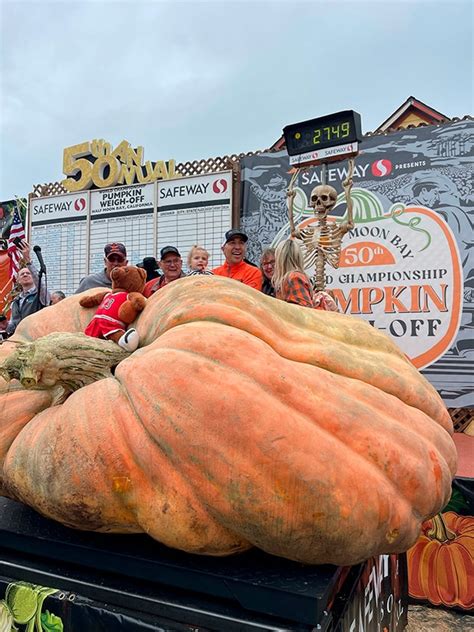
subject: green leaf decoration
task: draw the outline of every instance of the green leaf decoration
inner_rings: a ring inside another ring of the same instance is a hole
[[[36,587],[32,584],[23,582],[8,584],[5,595],[7,604],[12,614],[14,622],[20,624],[26,624],[35,616],[38,604],[38,597]]]
[[[38,603],[35,620],[36,624],[36,632],[42,632],[43,628],[42,627],[42,623],[41,619],[43,603],[46,598],[51,595],[57,592],[57,590],[52,588],[42,587],[38,587]]]
[[[41,624],[43,632],[63,632],[64,628],[63,623],[60,617],[46,610],[45,612],[41,614]]]

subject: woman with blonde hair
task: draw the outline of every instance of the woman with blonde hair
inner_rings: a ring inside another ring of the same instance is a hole
[[[294,240],[288,239],[278,245],[275,252],[275,264],[272,282],[278,299],[304,306],[319,309],[331,311],[338,311],[337,305],[328,292],[318,292],[314,297],[310,279],[304,271],[304,260],[301,248]]]

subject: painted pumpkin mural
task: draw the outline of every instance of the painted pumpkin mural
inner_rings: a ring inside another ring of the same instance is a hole
[[[435,605],[460,608],[468,610],[474,608],[474,518],[459,515],[450,511],[436,516],[423,524],[422,533],[416,544],[408,551],[407,556],[409,575],[409,595],[415,599],[426,600]]]
[[[80,333],[73,346],[53,332],[82,332],[94,313],[79,307],[76,295],[22,321],[12,342],[2,346],[4,377],[13,378],[0,393],[0,472],[3,493],[72,528],[105,532],[146,533],[166,545],[194,553],[226,555],[256,547],[275,555],[306,563],[353,564],[379,554],[405,551],[416,541],[423,521],[438,513],[449,499],[456,462],[451,420],[438,394],[387,336],[356,317],[304,308],[278,301],[234,281],[215,277],[191,277],[176,281],[152,296],[136,323],[142,347],[124,359],[116,358],[97,382],[87,374],[94,360]],[[114,343],[98,341],[108,353]],[[39,340],[29,347],[16,344]]]

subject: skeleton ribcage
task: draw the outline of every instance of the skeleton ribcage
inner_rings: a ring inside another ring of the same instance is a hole
[[[339,227],[332,223],[317,227],[307,227],[299,231],[302,239],[305,253],[304,262],[306,269],[315,264],[317,259],[321,257],[334,268],[338,268],[340,259],[342,234]]]

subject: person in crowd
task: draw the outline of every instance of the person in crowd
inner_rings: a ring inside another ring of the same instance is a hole
[[[147,282],[143,292],[144,296],[148,298],[155,292],[169,283],[185,276],[182,270],[182,258],[177,248],[173,246],[164,246],[160,252],[160,260],[159,264],[163,273],[160,277]]]
[[[201,246],[197,245],[193,245],[188,254],[187,261],[188,269],[187,276],[202,274],[207,275],[213,275],[212,271],[208,270],[207,268],[209,260],[209,252]]]
[[[275,264],[272,282],[275,289],[276,298],[292,303],[307,307],[329,311],[338,311],[337,305],[331,295],[325,291],[321,291],[313,295],[312,285],[310,280],[304,271],[304,260],[302,251],[298,244],[291,238],[280,243],[275,250]]]
[[[274,271],[275,261],[275,249],[270,247],[264,249],[261,256],[260,261],[260,267],[262,274],[263,279],[262,290],[263,293],[270,296],[275,297],[275,290],[272,284],[272,276]]]
[[[57,303],[66,298],[65,293],[59,290],[51,293],[51,296],[50,305],[53,305]]]
[[[31,261],[31,250],[29,245],[26,241],[22,241],[18,248],[21,252],[26,265],[18,271],[16,282],[20,287],[20,293],[13,300],[11,304],[11,316],[7,326],[7,335],[12,335],[21,321],[27,316],[36,312],[50,303],[50,296],[45,283],[41,285],[40,291],[38,297],[38,288],[39,276],[36,268]]]
[[[262,273],[259,268],[249,264],[244,261],[246,253],[246,244],[248,240],[247,235],[238,229],[231,229],[225,233],[225,238],[222,247],[222,251],[225,257],[225,263],[222,265],[213,269],[213,274],[234,279],[258,290],[262,289]]]
[[[144,257],[142,262],[136,265],[141,268],[145,269],[147,274],[146,281],[150,281],[150,280],[158,278],[160,276],[159,265],[155,257],[150,256]]]
[[[88,289],[99,287],[103,287],[112,288],[112,282],[110,276],[111,271],[116,267],[128,265],[127,254],[126,249],[123,243],[114,242],[107,244],[104,248],[104,269],[100,272],[90,274],[81,279],[80,283],[75,293],[80,293]]]

